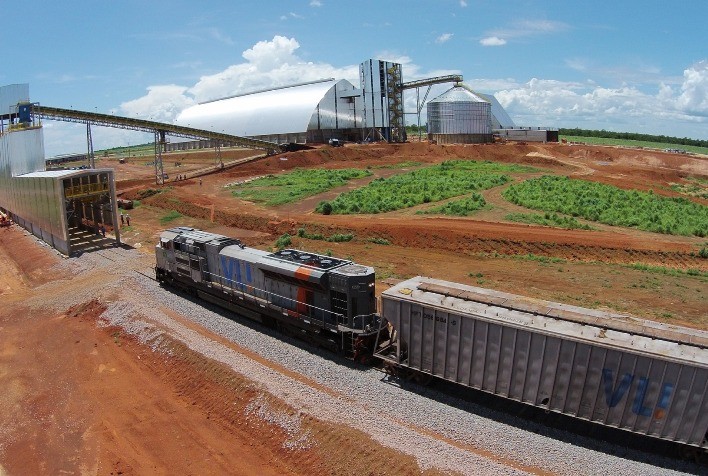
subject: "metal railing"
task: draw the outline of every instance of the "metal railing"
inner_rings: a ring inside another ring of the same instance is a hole
[[[302,319],[309,323],[313,321],[329,328],[336,329],[340,326],[351,329],[362,330],[373,329],[373,325],[377,322],[378,315],[374,313],[354,316],[350,320],[347,316],[288,297],[255,287],[249,284],[230,279],[211,272],[202,270],[202,276],[207,275],[210,279],[207,283],[215,284],[228,291],[233,295],[238,297],[252,299],[261,305],[274,307],[283,314]],[[307,313],[298,312],[303,308],[308,309]]]

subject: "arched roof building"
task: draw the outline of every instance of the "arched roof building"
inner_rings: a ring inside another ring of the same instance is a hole
[[[362,125],[362,111],[357,110],[357,98],[361,97],[361,91],[346,80],[329,79],[254,92],[201,103],[184,110],[175,121],[180,125],[280,143],[298,143],[325,142],[331,138],[350,140],[360,139]]]

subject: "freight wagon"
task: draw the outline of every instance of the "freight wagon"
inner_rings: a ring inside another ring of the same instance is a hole
[[[373,268],[356,264],[351,261],[290,249],[271,253],[244,246],[239,240],[186,227],[177,227],[163,232],[156,247],[156,277],[158,281],[181,288],[199,297],[257,321],[280,328],[356,359],[371,356],[379,327],[374,290],[375,274]]]
[[[418,277],[400,283],[381,294],[381,311],[392,331],[389,339],[379,345],[376,353],[394,372],[436,377],[555,412],[653,437],[706,449],[708,434],[708,401],[706,397],[708,382],[708,333],[604,312],[525,298],[505,293],[433,279]]]

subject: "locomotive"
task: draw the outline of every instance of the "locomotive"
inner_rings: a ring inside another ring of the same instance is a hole
[[[625,315],[538,300],[482,288],[416,276],[381,293],[381,315],[377,314],[374,268],[345,260],[292,249],[268,252],[246,247],[239,240],[190,228],[180,227],[164,231],[156,248],[156,275],[159,282],[176,286],[241,315],[285,330],[362,362],[378,359],[389,373],[422,382],[435,377],[571,417],[693,447],[705,458],[708,448],[708,332],[644,320]]]
[[[375,269],[342,259],[291,249],[269,252],[247,247],[236,239],[187,227],[178,227],[164,231],[156,248],[156,277],[159,282],[179,287],[201,298],[255,320],[291,333],[357,360],[365,359],[372,355],[380,324],[376,310]]]

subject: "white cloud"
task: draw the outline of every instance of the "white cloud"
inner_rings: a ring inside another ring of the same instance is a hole
[[[706,138],[705,128],[708,121],[708,62],[702,61],[684,70],[684,78],[678,94],[668,85],[661,84],[655,94],[647,93],[633,86],[626,85],[615,88],[602,87],[591,82],[566,82],[533,78],[525,84],[495,92],[495,96],[519,125],[532,126],[580,127],[683,136]]]
[[[459,3],[461,8],[467,7],[467,2],[464,0],[460,0]]]
[[[626,85],[610,89],[596,80],[569,82],[535,78],[525,83],[511,78],[488,79],[480,78],[466,78],[466,83],[479,92],[493,92],[518,125],[591,128],[673,135],[708,139],[708,59],[686,67],[682,77],[657,84],[653,93],[641,90],[638,86]],[[299,44],[294,38],[275,36],[272,40],[259,42],[243,52],[243,60],[215,74],[202,76],[194,85],[155,85],[148,87],[144,96],[122,103],[115,114],[171,122],[185,108],[199,102],[261,89],[326,78],[346,79],[358,86],[359,64],[337,67],[327,63],[306,62],[298,56]],[[45,141],[48,155],[86,150],[86,128],[82,125],[46,122]],[[372,57],[403,64],[404,81],[462,73],[458,70],[424,70],[409,57],[392,51],[380,51]],[[94,148],[103,148],[151,141],[151,136],[117,129],[93,128]],[[416,107],[416,95],[409,91],[404,96],[406,112],[414,112]],[[436,97],[452,85],[444,84],[432,88],[428,100]]]
[[[318,0],[310,0],[312,1],[308,4],[312,7],[320,7],[322,6],[322,2]]]
[[[493,37],[489,37],[481,39],[480,42],[483,46],[502,46],[506,44],[507,42],[506,40],[495,36],[491,36]]]
[[[305,18],[304,16],[293,12],[290,12],[286,15],[281,15],[280,18],[282,20],[287,20],[291,18],[301,20]]]
[[[171,122],[181,110],[194,104],[194,100],[184,94],[187,90],[185,86],[172,85],[148,86],[148,93],[143,97],[130,101],[125,102],[120,105],[120,109],[121,113],[128,117],[139,117],[160,122]]]
[[[487,32],[485,38],[480,42],[486,46],[498,46],[503,44],[510,39],[515,38],[521,38],[558,33],[570,29],[569,25],[562,22],[547,20],[521,20],[512,23],[509,27],[494,29]],[[504,43],[498,43],[502,40]],[[483,43],[486,41],[490,43]]]
[[[453,36],[453,34],[451,33],[445,33],[436,38],[435,42],[438,44],[442,44],[450,40]]]
[[[708,117],[708,60],[703,60],[693,65],[684,71],[684,80],[681,89],[681,93],[677,100],[677,107],[684,112],[706,117]]]

